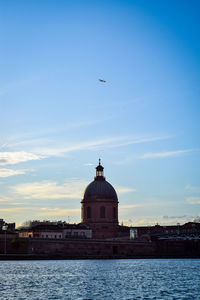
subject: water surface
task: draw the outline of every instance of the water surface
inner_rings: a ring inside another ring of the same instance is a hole
[[[81,260],[37,261],[0,261],[0,300],[24,299],[33,300],[42,299],[46,300],[51,299],[96,299],[110,300],[113,299],[153,299],[168,300],[173,299],[181,300],[200,299],[200,259],[134,259],[130,260]]]

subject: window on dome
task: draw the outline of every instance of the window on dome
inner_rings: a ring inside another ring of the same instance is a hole
[[[87,207],[87,217],[88,219],[91,218],[91,207]]]
[[[105,207],[103,206],[101,207],[100,208],[100,218],[105,218]]]

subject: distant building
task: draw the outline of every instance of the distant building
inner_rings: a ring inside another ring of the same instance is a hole
[[[58,226],[54,225],[37,225],[35,226],[30,228],[22,229],[19,231],[18,236],[22,238],[33,238],[52,239],[62,239],[62,231]]]
[[[162,226],[157,224],[158,225],[152,226],[145,226],[131,227],[130,230],[130,239],[141,240],[147,239],[147,238],[152,240],[163,239],[200,239],[200,223],[196,222],[189,222],[182,225],[179,224],[175,225]]]
[[[92,230],[87,226],[83,224],[69,224],[65,226],[63,230],[63,238],[72,238],[87,239],[91,239],[92,237]]]
[[[18,236],[21,238],[30,238],[51,239],[70,239],[68,238],[75,239],[91,239],[92,237],[92,230],[81,224],[66,224],[61,226],[60,224],[55,225],[49,222],[48,224],[40,224],[33,226],[29,228],[24,228],[19,231]]]

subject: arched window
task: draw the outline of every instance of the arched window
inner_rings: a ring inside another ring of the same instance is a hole
[[[103,206],[101,207],[100,208],[100,218],[105,218],[105,207]]]
[[[113,219],[116,219],[116,207],[113,207]]]
[[[91,218],[91,207],[87,207],[87,217],[88,219]]]

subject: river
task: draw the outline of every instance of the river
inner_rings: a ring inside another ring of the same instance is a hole
[[[43,300],[64,299],[96,300],[101,299],[105,300],[118,299],[122,300],[141,299],[179,300],[183,299],[187,300],[194,299],[200,300],[200,259],[130,259],[126,260],[67,260],[37,261],[0,261],[0,300],[22,300],[26,299],[30,300],[45,299]]]

